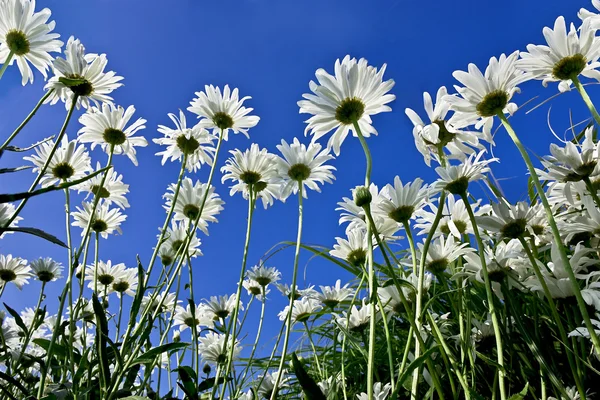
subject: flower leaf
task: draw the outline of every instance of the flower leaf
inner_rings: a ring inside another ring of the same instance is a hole
[[[32,235],[37,236],[65,248],[69,248],[66,244],[55,236],[41,230],[41,229],[30,227],[5,227],[0,229],[0,234],[7,232],[20,232],[27,233]]]
[[[291,355],[292,359],[292,364],[294,372],[303,391],[307,399],[308,400],[326,400],[326,398],[317,384],[311,376],[307,372],[302,364],[298,358],[295,352]]]

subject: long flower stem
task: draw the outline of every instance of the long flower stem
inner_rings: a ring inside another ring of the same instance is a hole
[[[33,318],[30,326],[25,338],[18,356],[15,360],[13,370],[17,368],[23,356],[31,338],[33,332],[34,326],[35,321],[36,322],[37,318],[40,314],[40,308],[44,295],[45,288],[46,282],[42,282],[42,285],[38,299],[36,307],[34,309],[35,315],[34,313],[35,318]]]
[[[8,55],[1,68],[0,69],[0,79],[1,79],[5,71],[9,65],[14,55],[14,51],[10,50]]]
[[[70,267],[72,264],[72,244],[71,233],[70,216],[71,212],[70,203],[70,197],[69,188],[65,188],[65,220],[67,238],[68,264]],[[71,281],[68,288],[70,317],[69,320],[69,345],[72,350],[73,347],[73,342],[75,330],[75,322],[73,308],[73,282]],[[69,357],[70,357],[71,371],[73,377],[75,373],[75,369],[74,352],[71,351]]]
[[[292,328],[292,312],[295,299],[296,291],[297,273],[298,269],[303,225],[303,183],[298,181],[298,226],[294,260],[293,273],[290,293],[289,298],[288,312],[286,316],[285,326],[286,330],[284,337],[283,347],[278,368],[277,377],[274,385],[274,389],[269,400],[274,400],[280,384],[288,349],[290,333]]]
[[[531,251],[527,242],[521,237],[519,239],[528,257],[537,278],[541,285],[550,306],[553,318],[558,328],[562,343],[565,350],[574,380],[581,399],[586,399],[585,390],[579,376],[571,351],[568,347],[568,337],[555,303],[554,300],[535,258]]]
[[[498,370],[498,381],[501,400],[506,400],[505,375],[502,339],[495,303],[494,294],[493,293],[487,267],[484,250],[485,248],[479,232],[476,220],[466,192],[462,192],[461,195],[472,225],[478,249],[478,253],[480,260],[482,269],[481,270],[484,280],[488,304],[488,309],[491,316],[495,337],[497,353],[497,361],[500,367]]]
[[[572,81],[577,90],[580,94],[582,98],[592,115],[597,124],[600,124],[600,116],[597,111],[587,92],[584,87],[579,80],[577,76],[572,77]]]
[[[46,160],[28,191],[29,192],[33,191],[37,186],[43,177],[48,167],[51,162],[56,151],[60,145],[61,140],[64,135],[75,108],[78,97],[79,96],[75,95],[73,97],[72,103],[68,111],[65,119],[61,129],[56,139],[55,143],[48,156]],[[12,216],[8,220],[3,227],[8,227],[14,220],[18,216],[20,212],[26,204],[29,198],[25,198],[20,202]]]
[[[0,154],[4,150],[19,133],[33,117],[44,102],[52,93],[54,89],[49,89],[45,94],[39,101],[34,108],[30,113],[25,119],[15,130],[6,140],[0,147]]]
[[[307,333],[307,336],[311,345],[311,346],[313,353],[313,358],[314,358],[317,369],[322,379],[324,378],[322,369],[321,368],[318,358],[318,354],[312,336],[312,334],[308,325],[306,321],[304,321],[303,324]]]
[[[503,113],[499,113],[498,115],[509,135],[520,152],[526,164],[546,213],[552,232],[554,240],[558,248],[561,260],[569,278],[578,306],[590,335],[596,354],[600,356],[600,340],[591,321],[586,304],[582,296],[578,281],[575,276],[568,257],[550,205],[546,197],[545,193],[535,169],[527,152],[512,127],[510,123],[506,118]]]
[[[374,372],[375,366],[375,339],[376,317],[376,301],[370,301],[371,311],[368,350],[367,381],[367,394],[369,400],[373,399]],[[374,271],[373,248],[373,244],[371,238],[372,227],[370,221],[367,225],[368,248],[367,261],[368,285],[369,295],[373,300],[376,295],[375,275]],[[371,181],[372,161],[372,157],[368,146],[357,121],[354,121],[353,125],[365,154],[366,161],[365,180],[365,186],[368,191]]]
[[[265,313],[266,298],[266,293],[265,286],[262,286],[261,290],[262,294],[262,302],[260,315],[259,322],[255,339],[254,344],[252,348],[251,354],[249,358],[242,377],[241,380],[242,384],[238,389],[238,393],[244,383],[248,373],[251,369],[254,360],[254,356],[259,343],[259,341],[262,331],[264,317]]]

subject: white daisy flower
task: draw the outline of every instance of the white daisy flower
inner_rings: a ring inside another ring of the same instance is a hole
[[[17,208],[11,203],[0,203],[0,227],[5,227],[8,222],[14,214]],[[16,227],[19,221],[20,221],[24,218],[18,216],[10,223],[10,227]],[[0,240],[6,235],[14,232],[6,232],[1,234],[0,235]]]
[[[302,323],[306,322],[311,316],[322,309],[321,303],[317,300],[313,298],[303,297],[298,300],[294,300],[293,305],[291,312],[291,324],[293,325],[299,322]],[[290,308],[289,303],[278,315],[280,321],[287,321],[287,319]]]
[[[383,305],[385,311],[401,314],[404,310],[400,295],[396,286],[392,285],[387,285],[389,286],[380,287],[377,292]],[[411,285],[402,285],[401,289],[404,296],[410,302],[414,301],[416,297],[416,288],[418,285],[418,276],[411,272],[404,280]],[[423,287],[424,293],[427,293],[431,285],[433,278],[433,274],[425,272],[423,283]]]
[[[438,90],[436,97],[436,103],[433,104],[431,96],[428,92],[424,92],[423,96],[425,109],[430,122],[426,124],[416,112],[409,108],[404,109],[406,114],[414,125],[413,134],[418,151],[423,155],[425,163],[429,166],[432,157],[439,163],[440,152],[444,147],[450,154],[443,153],[446,158],[453,159],[463,160],[469,155],[475,152],[474,148],[480,150],[484,148],[479,142],[479,138],[492,143],[491,135],[478,132],[474,132],[461,130],[451,124],[447,116],[450,105],[445,99],[447,92],[446,86],[442,86]]]
[[[211,314],[207,312],[207,308],[205,304],[200,304],[196,306],[193,315],[191,310],[191,306],[188,304],[186,308],[177,305],[174,317],[173,326],[178,328],[181,332],[188,328],[198,327],[203,326],[212,328],[214,326],[212,316]]]
[[[104,173],[96,175],[77,186],[79,193],[84,192],[99,196],[105,204],[110,205],[113,203],[123,209],[128,208],[129,204],[127,199],[125,196],[129,191],[129,185],[122,182],[123,176],[117,173],[114,168]],[[96,170],[100,170],[102,167],[98,161],[96,165]],[[106,174],[104,185],[101,185],[104,174]]]
[[[111,284],[111,292],[115,292],[119,298],[124,294],[129,296],[134,297],[139,283],[138,276],[138,272],[136,268],[126,268],[122,273],[115,277],[115,280]]]
[[[108,154],[112,150],[117,155],[122,154],[126,155],[136,166],[138,165],[135,147],[144,147],[148,144],[145,138],[141,136],[132,136],[138,131],[145,128],[146,119],[139,118],[128,127],[126,126],[136,110],[133,104],[125,109],[120,106],[115,106],[111,103],[103,103],[101,108],[92,107],[78,119],[83,126],[79,131],[79,140],[83,143],[91,143],[92,151],[98,144]]]
[[[564,395],[559,395],[559,397],[551,397],[553,396],[548,397],[548,400],[581,400],[581,397],[578,390],[576,386],[572,386],[570,387],[566,387],[565,390],[567,397],[562,396]]]
[[[175,308],[182,300],[177,300],[177,296],[176,293],[163,293],[165,292],[159,294],[152,299],[151,295],[147,295],[143,297],[141,305],[142,309],[149,307],[151,312],[156,312],[160,304],[159,313],[171,313]],[[160,303],[163,296],[164,298],[161,305]]]
[[[582,7],[578,13],[578,17],[583,21],[589,19],[592,28],[596,29],[600,29],[600,0],[592,0],[592,4],[595,9],[594,11],[589,11]]]
[[[391,384],[389,383],[383,385],[379,382],[375,382],[373,388],[373,400],[385,400],[391,391]],[[357,398],[360,400],[369,400],[368,393],[360,393],[362,394],[357,394]]]
[[[125,221],[127,216],[121,213],[121,210],[117,208],[109,208],[108,204],[101,202],[98,203],[93,217],[91,214],[93,209],[93,202],[82,202],[83,208],[76,207],[77,211],[71,213],[74,219],[72,226],[76,226],[82,228],[82,236],[84,236],[88,224],[91,218],[90,229],[100,235],[105,239],[107,239],[109,234],[113,234],[115,231],[120,234],[122,233],[120,227],[121,223]]]
[[[158,132],[162,133],[164,137],[153,139],[154,143],[166,146],[166,149],[155,154],[162,155],[161,163],[163,166],[168,159],[182,161],[186,156],[186,169],[191,172],[195,172],[200,169],[202,164],[212,165],[216,150],[213,145],[213,141],[216,139],[214,135],[210,133],[198,124],[191,128],[187,127],[185,114],[180,109],[179,118],[173,114],[167,114],[175,125],[175,129],[162,125],[158,125]]]
[[[204,336],[199,338],[198,349],[198,353],[205,362],[217,365],[225,363],[227,361],[232,345],[233,347],[233,360],[237,359],[241,351],[241,347],[238,340],[233,341],[233,337],[213,332],[209,332]],[[227,338],[227,344],[225,341]]]
[[[383,81],[383,75],[386,69],[385,63],[380,70],[367,64],[367,60],[362,58],[358,61],[348,55],[341,61],[337,59],[334,68],[334,75],[329,74],[323,69],[318,69],[315,74],[319,84],[311,80],[309,87],[313,94],[303,94],[304,100],[299,101],[300,113],[313,114],[307,121],[306,134],[310,131],[313,136],[312,141],[316,141],[334,129],[334,133],[328,142],[327,148],[333,150],[337,157],[340,153],[341,145],[350,131],[357,137],[357,133],[354,124],[358,125],[363,136],[369,137],[378,133],[372,125],[371,116],[383,112],[388,112],[392,109],[386,105],[395,99],[395,95],[388,93],[394,85],[394,80]]]
[[[555,20],[554,29],[544,26],[543,33],[548,45],[527,45],[527,52],[520,52],[521,60],[516,62],[517,67],[528,73],[532,78],[541,79],[544,86],[551,82],[559,81],[559,90],[562,92],[570,90],[572,79],[580,75],[600,81],[600,72],[596,70],[600,65],[598,61],[600,57],[600,41],[595,37],[596,29],[592,27],[593,19],[585,19],[578,31],[572,23],[567,34],[565,19],[562,15]]]
[[[212,319],[215,321],[221,320],[225,320],[229,315],[233,313],[237,302],[236,300],[237,298],[236,294],[229,295],[231,296],[226,295],[220,296],[211,296],[210,300],[206,304],[206,310],[209,315],[212,315]],[[243,304],[240,300],[239,305],[239,309],[240,311],[244,310]]]
[[[7,283],[12,282],[18,289],[22,289],[23,285],[27,284],[31,275],[31,268],[27,265],[27,261],[21,258],[13,256],[9,254],[5,256],[0,254],[0,284],[3,288]]]
[[[475,252],[473,248],[468,247],[468,243],[463,243],[457,242],[452,238],[445,239],[444,236],[441,236],[433,241],[432,240],[427,252],[425,265],[428,270],[435,274],[439,274],[444,273],[450,264],[462,256],[471,252]],[[420,259],[424,247],[424,243],[418,243],[418,247],[419,259]]]
[[[30,266],[34,274],[38,280],[45,283],[59,279],[62,277],[62,272],[63,268],[62,264],[48,257],[36,259],[30,262]]]
[[[90,158],[85,146],[81,145],[77,139],[69,141],[67,135],[64,135],[59,146],[54,153],[52,158],[40,182],[43,187],[47,187],[59,183],[76,180],[84,177],[87,173],[92,171]],[[39,173],[43,168],[50,155],[55,144],[53,141],[48,141],[35,148],[35,154],[28,156],[22,158],[30,162],[35,165],[31,172]]]
[[[171,220],[171,226],[167,230],[166,237],[159,250],[159,254],[163,265],[171,265],[175,259],[176,256],[181,256],[185,253],[181,252],[181,248],[187,239],[188,233],[188,222],[184,221],[179,221]],[[194,232],[189,242],[186,255],[193,258],[203,255],[200,249],[201,241]],[[183,259],[183,264],[185,265],[187,259]]]
[[[475,124],[476,129],[483,127],[484,134],[488,135],[493,124],[493,118],[499,113],[508,113],[512,115],[517,109],[516,104],[510,102],[513,95],[519,92],[518,85],[528,79],[527,75],[517,69],[515,64],[519,55],[518,50],[507,56],[503,53],[498,59],[494,57],[490,58],[489,64],[484,75],[475,64],[469,64],[468,71],[455,71],[452,76],[465,86],[464,87],[454,86],[459,95],[448,95],[443,99],[450,104],[450,109],[456,112],[449,123],[459,126],[467,126]]]
[[[106,291],[107,294],[112,293],[112,283],[120,279],[120,277],[126,272],[126,267],[124,263],[112,264],[111,260],[104,262],[99,260],[97,267],[93,264],[89,265],[85,268],[85,280],[90,281],[87,287],[93,290],[97,287],[99,293],[103,293]]]
[[[57,58],[53,64],[54,75],[46,85],[45,90],[53,89],[53,92],[45,102],[54,104],[61,100],[68,110],[71,106],[73,95],[78,95],[76,106],[78,110],[82,106],[87,109],[90,105],[90,101],[97,105],[101,103],[112,103],[113,98],[108,95],[121,85],[123,77],[117,76],[114,71],[104,72],[108,61],[105,54],[85,54],[85,49],[79,40],[71,36],[67,43],[65,51],[65,58]]]
[[[187,111],[197,114],[201,118],[199,125],[204,128],[212,129],[215,135],[219,133],[223,135],[223,140],[228,141],[228,135],[230,128],[235,133],[242,133],[247,137],[249,137],[247,130],[258,124],[260,117],[248,115],[254,109],[244,107],[243,103],[252,97],[247,96],[240,99],[237,87],[232,92],[227,84],[222,91],[219,87],[211,85],[205,85],[205,92],[195,92],[197,97],[191,101]]]
[[[387,184],[380,192],[380,200],[377,204],[377,212],[387,216],[391,219],[399,223],[407,223],[423,206],[426,202],[428,194],[428,190],[427,185],[423,185],[423,182],[419,177],[412,182],[403,185],[400,178],[397,175],[394,180],[394,185]]]
[[[281,274],[276,268],[272,267],[267,267],[261,264],[253,267],[249,270],[248,270],[246,274],[248,278],[255,281],[260,285],[265,287],[272,283],[278,282],[281,278]]]
[[[174,213],[174,221],[184,221],[188,219],[194,221],[200,216],[198,223],[198,228],[208,235],[208,222],[218,222],[216,217],[223,209],[224,202],[215,191],[215,187],[211,185],[209,190],[208,184],[198,181],[194,184],[190,178],[184,178],[175,204]],[[170,210],[176,189],[176,184],[171,184],[168,189],[169,191],[162,196],[167,199],[166,203],[164,207],[168,212]],[[206,200],[202,209],[202,201],[206,195]],[[201,207],[203,212],[200,213]]]
[[[280,198],[280,183],[277,171],[277,161],[276,156],[270,153],[265,149],[260,149],[257,143],[253,143],[250,148],[243,152],[237,149],[230,151],[233,156],[227,160],[225,166],[221,167],[222,177],[222,184],[231,179],[235,184],[229,188],[231,197],[237,192],[241,192],[244,199],[248,199],[249,193],[249,188],[251,187],[256,198],[261,198],[265,209],[269,206],[273,204],[274,200]]]
[[[310,286],[304,289],[299,289],[297,284],[295,288],[294,300],[298,300],[302,297],[312,298],[316,298],[317,294],[318,293],[314,290],[314,286]],[[292,289],[291,285],[285,284],[276,283],[275,286],[283,295],[289,299],[292,294]]]
[[[472,337],[475,342],[480,342],[486,338],[490,338],[494,336],[494,331],[492,319],[490,314],[488,313],[486,319],[481,321],[473,317],[472,322],[474,326],[472,329]]]
[[[256,297],[259,301],[263,301],[266,299],[266,295],[270,292],[270,289],[263,289],[266,288],[255,280],[251,279],[245,279],[242,283],[243,287],[247,290],[248,295]],[[262,294],[264,290],[264,295]]]
[[[290,145],[283,139],[280,145],[277,145],[277,149],[282,153],[283,157],[276,157],[278,174],[282,181],[281,197],[286,198],[292,193],[296,194],[301,184],[303,188],[303,198],[307,197],[307,188],[320,192],[320,188],[318,184],[331,183],[335,178],[332,172],[336,168],[329,165],[323,165],[328,161],[334,158],[327,149],[321,151],[321,145],[317,143],[312,143],[307,146],[303,144],[296,137]]]
[[[47,72],[54,58],[48,53],[55,52],[60,53],[63,42],[57,39],[61,36],[52,32],[56,26],[54,21],[48,22],[52,12],[47,8],[35,13],[36,0],[5,0],[0,3],[0,62],[12,64],[16,62],[22,77],[22,86],[28,82],[33,83],[34,76],[29,64],[33,65],[47,80]]]
[[[437,194],[444,190],[453,194],[460,195],[466,193],[470,182],[486,179],[484,174],[490,171],[488,164],[498,160],[494,158],[487,160],[481,160],[485,150],[471,156],[459,165],[452,165],[445,167],[436,167],[436,173],[441,177],[430,186],[430,195]]]
[[[354,295],[355,291],[353,288],[349,288],[349,284],[345,284],[342,288],[340,278],[336,282],[335,286],[320,286],[321,293],[317,293],[316,299],[321,303],[328,307],[333,308],[337,306],[340,303],[346,300]]]
[[[511,205],[506,200],[502,199],[499,203],[492,203],[492,215],[483,215],[476,218],[479,227],[485,229],[501,238],[518,239],[529,232],[534,233],[530,223],[537,210],[533,208],[526,202],[519,202],[515,205]]]
[[[368,238],[366,234],[366,230],[360,229],[353,229],[346,232],[348,238],[346,239],[336,237],[337,244],[333,246],[333,249],[328,254],[346,261],[351,265],[355,267],[360,267],[364,266],[367,259],[368,243]]]
[[[355,305],[352,306],[349,313],[347,311],[343,311],[341,315],[336,316],[336,320],[337,324],[343,327],[347,330],[351,332],[362,332],[369,326],[371,313],[371,305],[367,303],[367,299],[363,299],[360,309]]]
[[[575,239],[577,239],[581,235],[591,236],[595,239],[593,245],[595,246],[600,236],[600,211],[591,197],[587,195],[582,195],[581,202],[585,208],[572,218],[557,221],[562,234],[566,236],[565,241],[570,242]]]
[[[283,369],[281,372],[277,371],[273,373],[267,372],[264,376],[259,374],[260,385],[257,390],[258,395],[265,399],[270,399],[275,391],[275,398],[277,398],[277,393],[288,385],[289,378],[287,376],[286,378],[287,370]],[[275,389],[276,381],[279,381],[279,383]]]

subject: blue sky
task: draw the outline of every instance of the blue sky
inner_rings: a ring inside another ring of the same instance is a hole
[[[125,86],[112,93],[118,105],[136,105],[138,116],[147,119],[146,139],[158,137],[157,124],[171,124],[166,114],[183,108],[205,84],[229,85],[254,98],[247,103],[262,120],[250,133],[250,141],[238,134],[225,143],[225,150],[248,148],[253,141],[274,152],[282,138],[289,142],[297,135],[302,141],[306,116],[298,114],[297,104],[318,67],[331,71],[335,60],[347,54],[368,59],[371,65],[389,64],[385,77],[395,79],[393,112],[373,117],[380,136],[367,140],[374,156],[373,179],[380,187],[391,182],[396,174],[405,182],[421,176],[428,183],[437,176],[424,163],[413,142],[411,124],[403,110],[410,106],[423,116],[422,91],[436,92],[440,85],[453,86],[452,72],[472,62],[484,69],[490,56],[525,48],[528,43],[543,43],[542,28],[551,25],[559,14],[578,24],[576,13],[580,7],[592,8],[588,1],[534,0],[425,2],[421,1],[262,1],[112,1],[39,0],[38,7],[49,7],[64,42],[71,34],[81,39],[88,52],[107,53],[110,69],[125,77]],[[116,157],[115,168],[130,186],[128,217],[121,235],[101,241],[101,258],[134,266],[137,253],[146,266],[164,217],[162,196],[169,183],[176,181],[179,166],[171,163],[161,167],[157,144],[138,151],[139,167],[135,168],[126,157]],[[226,203],[218,224],[211,224],[209,237],[202,236],[204,256],[194,263],[196,299],[234,292],[241,263],[245,230],[246,204],[240,195],[231,198],[219,178],[215,186]],[[364,179],[364,157],[358,140],[349,138],[343,145],[341,155],[333,162],[337,169],[335,185],[325,185],[322,194],[311,192],[305,204],[304,242],[332,247],[335,237],[344,235],[344,227],[338,226],[337,202]],[[248,266],[253,266],[266,251],[280,241],[296,239],[296,199],[290,198],[286,204],[279,203],[265,211],[260,205],[255,215]],[[17,68],[9,68],[0,83],[0,138],[6,138],[42,96],[43,78],[36,73],[35,84],[21,87]],[[511,201],[525,196],[525,167],[503,130],[499,131],[493,153],[502,160],[493,170]],[[64,238],[63,195],[58,192],[31,200],[23,212],[22,226],[35,226]],[[548,104],[527,115],[522,111],[514,117],[514,127],[527,147],[539,155],[546,154],[553,137],[547,125]],[[66,111],[62,105],[44,106],[13,144],[23,146],[58,132]],[[0,252],[31,259],[47,255],[65,262],[65,251],[39,239],[13,234],[0,241]],[[559,97],[552,105],[551,124],[560,136],[569,125],[569,108],[575,122],[589,117],[576,91]],[[333,284],[337,278],[349,278],[335,265],[315,260],[303,253],[300,264],[303,271],[300,284]],[[10,286],[1,299],[18,309],[36,304],[38,283],[30,283],[20,292]],[[0,176],[0,192],[14,192],[26,189],[35,175],[28,171]],[[558,92],[555,84],[544,90],[539,82],[528,82],[514,100],[519,104],[539,95],[538,102]],[[275,314],[284,307],[284,299],[273,291],[267,311],[267,338],[275,335],[280,326]],[[286,283],[291,281],[293,249],[279,253],[268,265],[279,267]],[[23,165],[19,158],[9,153],[2,158],[2,167]],[[54,304],[62,284],[56,283],[49,286],[49,301]],[[93,162],[105,162],[106,156],[98,150],[92,152]],[[80,126],[74,119],[67,132],[73,138]],[[192,178],[206,180],[208,168]],[[597,86],[588,87],[593,100],[598,93]],[[80,230],[74,229],[76,242]]]

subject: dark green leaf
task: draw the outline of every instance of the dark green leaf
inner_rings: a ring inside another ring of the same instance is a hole
[[[202,381],[198,386],[198,392],[202,392],[211,389],[215,384],[215,378],[213,377],[214,378],[209,378]],[[232,380],[232,378],[228,376],[226,380],[225,377],[219,377],[218,384],[219,385]]]
[[[326,398],[315,381],[307,372],[295,353],[292,353],[292,364],[294,372],[303,391],[307,400],[326,400]]]
[[[407,366],[406,370],[403,373],[398,379],[397,385],[398,389],[404,382],[407,378],[411,376],[413,371],[418,368],[429,359],[432,353],[438,350],[438,346],[437,345],[430,348],[426,351],[420,356],[415,359],[411,364]]]
[[[180,382],[178,384],[184,392],[189,398],[194,400],[198,398],[198,390],[195,383],[197,378],[195,371],[191,367],[187,366],[181,366],[174,370],[178,372]]]
[[[99,360],[100,372],[100,377],[101,387],[107,388],[110,378],[109,362],[107,356],[107,345],[106,341],[108,337],[108,325],[104,308],[100,302],[96,294],[94,292],[92,299],[93,307],[96,318],[96,338],[95,338]]]
[[[0,169],[0,174],[7,173],[17,172],[20,171],[30,169],[33,167],[31,166],[19,166],[21,167],[8,168],[4,168]]]
[[[62,241],[53,235],[47,233],[40,229],[31,227],[6,227],[4,228],[0,228],[0,234],[7,232],[20,232],[30,234],[44,239],[48,241],[68,249],[68,246]]]
[[[24,152],[32,149],[52,139],[53,139],[54,135],[44,139],[24,148],[20,148],[15,146],[8,146],[3,150],[14,152]]]
[[[15,322],[19,328],[21,328],[25,334],[26,335],[27,335],[29,330],[27,326],[24,323],[20,315],[20,314],[10,307],[5,303],[3,303],[6,309],[11,315],[15,320]]]
[[[133,361],[132,361],[130,365],[140,364],[144,364],[153,363],[160,354],[167,352],[181,349],[186,347],[190,344],[182,342],[176,343],[169,343],[162,345],[157,346],[149,350],[138,357]]]
[[[511,396],[508,400],[522,400],[526,397],[525,396],[527,393],[529,385],[527,382],[526,384],[522,391],[518,393]]]
[[[9,375],[4,372],[0,371],[0,378],[13,386],[18,389],[26,396],[28,395],[28,391],[27,390],[20,382],[10,375]]]

